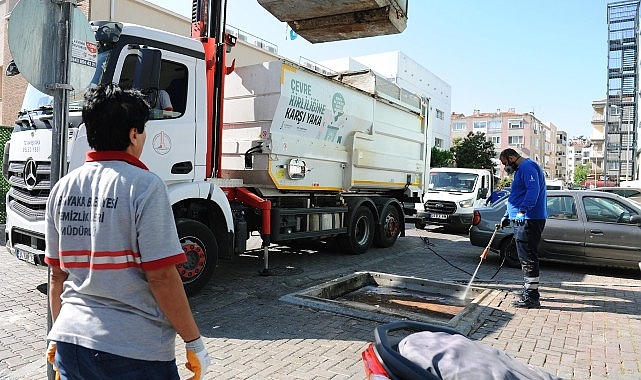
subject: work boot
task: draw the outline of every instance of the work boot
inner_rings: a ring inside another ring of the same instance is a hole
[[[512,302],[512,305],[518,308],[539,308],[540,306],[540,302],[538,297],[534,297],[528,294],[528,292],[523,292],[519,299],[516,300]]]

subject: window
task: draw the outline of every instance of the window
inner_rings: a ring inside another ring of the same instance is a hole
[[[511,129],[523,129],[523,124],[522,120],[509,120],[508,123],[508,128]]]
[[[473,124],[473,128],[476,129],[485,129],[487,126],[487,122],[485,121],[475,121]]]
[[[502,127],[502,125],[501,121],[496,120],[494,121],[489,121],[488,124],[488,131],[501,131]]]
[[[491,142],[497,145],[500,145],[501,141],[501,140],[500,136],[492,136],[491,138]]]
[[[443,140],[439,138],[435,138],[434,141],[434,146],[437,148],[442,148],[443,142]]]
[[[531,124],[531,126],[533,134],[538,134],[541,129],[542,129],[540,124],[536,121],[533,121]]]
[[[466,130],[466,123],[453,123],[453,131],[461,131]]]
[[[548,196],[547,200],[547,204],[548,218],[555,219],[565,219],[576,220],[578,219],[577,214],[576,207],[574,202],[574,198],[570,196]]]
[[[150,119],[161,119],[176,118],[182,116],[186,109],[187,93],[187,68],[181,64],[167,60],[162,60],[160,69],[159,88],[155,88],[139,89],[145,94],[152,109],[150,113]],[[131,87],[138,58],[136,54],[130,54],[125,59],[120,77],[119,84],[122,88],[127,88]]]
[[[444,118],[444,112],[438,109],[436,109],[436,117],[439,119],[443,120]]]
[[[629,223],[631,215],[638,215],[634,210],[616,200],[607,198],[595,197],[584,197],[583,199],[587,220],[590,222],[624,223]]]
[[[511,145],[523,144],[523,136],[508,136],[508,144]]]

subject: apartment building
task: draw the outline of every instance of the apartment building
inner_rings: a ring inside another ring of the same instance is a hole
[[[587,137],[578,137],[577,138],[573,138],[568,141],[567,162],[567,174],[569,182],[573,182],[575,169],[579,164],[590,167],[590,160],[592,149],[592,143]]]
[[[556,137],[556,144],[555,165],[554,178],[563,180],[565,184],[572,182],[572,178],[568,178],[567,173],[567,160],[568,138],[566,132],[557,130]]]
[[[453,113],[451,119],[450,139],[465,138],[469,132],[475,133],[480,132],[484,133],[488,141],[493,141],[497,155],[504,149],[512,148],[523,155],[537,162],[544,170],[548,178],[552,179],[557,178],[557,127],[552,123],[544,123],[535,117],[533,113],[519,113],[511,108],[504,112],[499,109],[494,112],[483,112],[476,110],[469,116]]]
[[[606,179],[604,175],[605,141],[606,117],[605,113],[607,101],[604,98],[603,100],[592,101],[593,115],[591,121],[592,131],[590,136],[591,146],[590,160],[591,170],[590,174],[588,177],[590,184],[598,184],[598,181],[603,181]]]
[[[641,146],[637,143],[641,128],[638,115],[639,103],[639,38],[640,32],[639,25],[640,19],[639,15],[640,1],[619,1],[608,4],[607,9],[608,39],[607,98],[605,103],[604,156],[603,170],[606,178],[617,183],[627,180],[640,180],[639,168],[641,164]]]

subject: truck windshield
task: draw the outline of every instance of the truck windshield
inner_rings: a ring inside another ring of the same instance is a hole
[[[53,114],[54,97],[41,92],[30,84],[27,87],[19,113],[19,117],[30,116],[35,116],[43,114]],[[72,91],[69,96],[70,100],[69,107],[70,112],[82,110],[83,104],[83,97],[86,89],[99,84],[103,76],[104,72],[109,60],[113,45],[109,44],[103,44],[97,58],[96,72],[90,84],[84,89],[77,91]]]
[[[34,116],[45,114],[52,114],[53,110],[54,98],[51,96],[41,92],[30,84],[27,87],[19,113],[19,117],[23,117],[27,115]],[[69,112],[82,110],[83,100],[75,100],[70,102],[69,103]]]
[[[428,186],[429,190],[438,191],[460,192],[465,193],[470,193],[474,191],[475,185],[478,178],[477,174],[453,172],[432,172],[430,174]]]

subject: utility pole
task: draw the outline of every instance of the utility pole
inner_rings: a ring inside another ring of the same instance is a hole
[[[53,187],[66,172],[67,166],[66,144],[68,131],[67,121],[68,117],[68,91],[73,89],[68,83],[69,73],[69,57],[71,34],[71,13],[72,1],[75,6],[75,0],[61,0],[56,3],[58,19],[57,28],[57,50],[55,54],[56,61],[55,83],[46,85],[54,94],[54,122],[52,133],[51,172],[50,186]],[[47,333],[51,330],[53,322],[49,302],[50,292],[47,291]],[[47,380],[54,380],[56,376],[51,364],[47,362]],[[48,265],[48,289],[51,289],[50,278],[50,268]]]

